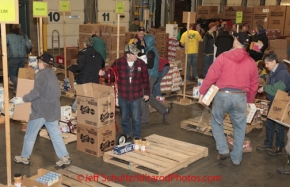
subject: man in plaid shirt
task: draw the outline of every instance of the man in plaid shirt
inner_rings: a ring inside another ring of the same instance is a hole
[[[149,77],[147,67],[144,61],[140,60],[137,55],[140,52],[133,43],[125,46],[125,56],[115,60],[111,67],[118,71],[118,83],[117,81],[118,89],[118,100],[120,109],[122,116],[122,128],[127,137],[131,137],[131,131],[130,116],[132,117],[133,138],[140,138],[141,126],[141,98],[146,101],[149,99],[150,93]],[[99,75],[104,75],[105,73],[103,70]],[[144,96],[143,93],[143,88],[144,90]]]

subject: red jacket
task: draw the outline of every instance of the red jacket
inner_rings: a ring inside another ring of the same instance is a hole
[[[234,49],[227,52],[225,52],[218,56],[218,57],[210,67],[200,89],[200,94],[205,95],[205,94],[212,84],[216,84],[219,89],[225,88],[229,88],[243,90],[247,93],[247,103],[252,103],[253,102],[258,89],[258,69],[255,62],[248,54],[244,49]]]
[[[158,70],[160,73],[163,69],[165,65],[169,64],[169,61],[165,58],[159,57],[159,66]]]

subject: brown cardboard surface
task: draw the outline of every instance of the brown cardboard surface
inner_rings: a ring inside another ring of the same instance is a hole
[[[285,18],[286,12],[286,6],[270,6],[269,11],[268,28],[269,29],[278,29],[280,30],[282,35],[283,35],[284,27]]]
[[[255,6],[254,8],[253,25],[254,27],[259,24],[263,26],[265,30],[266,29],[267,29],[268,24],[269,10],[269,6]]]
[[[24,176],[22,182],[22,186],[29,186],[33,187],[31,186],[44,187],[48,187],[48,185],[43,184],[36,181],[34,180],[50,172],[49,170],[46,170],[42,168],[40,168],[39,170],[38,168],[38,172],[37,175],[31,176],[33,177],[27,178],[28,177]],[[61,185],[62,183],[62,175],[60,175],[59,178],[58,182],[57,182],[52,185],[49,186],[51,187],[57,187]]]
[[[225,19],[229,19],[236,20],[236,12],[239,11],[243,11],[245,7],[243,6],[225,6],[224,9],[223,14],[223,18]]]
[[[66,60],[69,61],[72,59],[74,59],[78,58],[78,54],[79,50],[77,47],[66,47]],[[64,52],[62,52],[61,55],[64,56]]]
[[[34,87],[34,79],[35,71],[30,67],[26,68],[19,68],[18,79],[17,88],[16,97],[22,97],[30,92]],[[12,118],[15,120],[19,120],[28,121],[30,116],[31,107],[31,103],[22,103],[24,104],[16,105],[15,104],[13,116]]]
[[[111,124],[100,128],[98,128],[94,126],[78,123],[77,126],[77,150],[87,153],[93,156],[99,157],[103,155],[105,151],[106,151],[112,150],[116,143],[115,141],[116,137],[115,124]]]
[[[82,33],[87,33],[91,35],[94,34],[98,34],[100,31],[100,24],[86,24],[82,25],[79,25],[79,32]]]
[[[283,31],[284,35],[285,36],[290,35],[290,6],[287,6],[286,11],[285,18],[284,27],[285,25],[284,29],[284,33]]]
[[[282,49],[275,49],[274,51],[278,57],[279,58],[287,59],[288,57],[287,56],[287,52],[286,48]]]
[[[215,18],[215,17],[218,13],[218,6],[199,6],[197,7],[197,11],[196,15],[197,14],[196,18],[208,19]]]
[[[279,90],[278,90],[276,94],[273,102],[271,106],[270,110],[268,114],[268,117],[274,120],[276,120],[281,121],[285,123],[290,124],[290,105],[289,107],[290,101],[290,96],[287,95],[289,94],[283,91]]]
[[[88,84],[76,85],[77,101],[78,123],[90,125],[100,127],[108,125],[114,122],[115,114],[115,107],[114,90],[112,87],[98,84],[90,83],[86,83]]]
[[[188,23],[195,23],[196,19],[196,12],[183,12],[182,24],[183,23],[187,23],[188,21],[188,14],[190,14],[190,22]]]

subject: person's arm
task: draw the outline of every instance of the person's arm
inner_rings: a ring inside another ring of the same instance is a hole
[[[31,43],[26,35],[25,36],[25,43],[26,47],[30,52],[32,48],[32,47]]]
[[[250,87],[248,92],[247,93],[247,103],[253,103],[256,95],[257,93],[258,88],[259,84],[258,79],[259,81],[258,72],[258,68],[256,64],[256,62],[255,64],[253,61],[252,66],[250,70],[251,72],[250,83]]]
[[[181,46],[184,46],[185,44],[186,34],[184,32],[181,36],[180,42]]]
[[[152,50],[148,52],[146,56],[147,56],[147,69],[152,69],[154,66],[154,61],[156,54],[155,56],[154,50],[153,52]]]
[[[272,96],[275,96],[277,91],[280,90],[284,91],[286,88],[286,86],[284,82],[280,81],[272,85],[265,85],[263,88],[264,91],[268,94]]]
[[[208,39],[207,33],[206,33],[203,38],[203,53],[206,54],[207,54],[207,50],[206,46]]]
[[[262,43],[263,41],[263,45],[261,49],[260,50],[263,54],[264,52],[268,47],[268,38],[266,37],[264,37]]]
[[[141,67],[142,79],[142,83],[144,92],[144,96],[150,96],[150,88],[149,77],[148,70],[145,63],[144,64],[142,68]]]
[[[86,59],[85,55],[84,55],[80,52],[79,51],[77,62],[77,64],[72,65],[67,69],[70,71],[74,73],[78,73],[85,67]]]
[[[47,82],[45,81],[49,81],[45,79],[44,76],[42,76],[38,74],[36,74],[34,85],[34,88],[27,94],[23,96],[23,101],[26,102],[31,102],[39,98],[40,98],[41,94],[46,86]]]

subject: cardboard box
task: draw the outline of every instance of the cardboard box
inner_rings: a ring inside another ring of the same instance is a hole
[[[114,90],[111,86],[107,86],[93,83],[88,83],[86,84],[76,85],[77,101],[77,105],[78,123],[90,125],[98,127],[106,126],[114,123],[115,113],[115,101]]]
[[[100,32],[100,24],[85,24],[83,25],[79,25],[79,32],[82,33],[86,33],[91,35],[93,34],[97,34],[97,36]]]
[[[177,38],[178,30],[178,24],[166,24],[166,34],[167,32],[169,34],[169,38],[175,38],[176,39]]]
[[[197,18],[207,19],[211,19],[212,18],[218,14],[218,6],[198,6],[197,9]],[[193,21],[192,23],[194,23]]]
[[[278,49],[274,50],[274,51],[276,55],[277,55],[279,59],[287,59],[288,58],[287,55],[287,50],[285,49]]]
[[[251,123],[254,117],[257,110],[256,105],[252,103],[247,103],[247,123]]]
[[[213,85],[212,85],[205,95],[203,97],[202,101],[205,105],[209,106],[211,102],[217,93],[219,89],[217,86]]]
[[[16,97],[22,97],[30,92],[34,87],[34,81],[35,71],[33,68],[29,67],[27,68],[19,68],[18,76],[18,80],[17,87]],[[28,103],[24,103],[19,105],[15,105],[14,110],[13,117],[11,117],[15,120],[19,120],[28,121],[30,117],[31,108],[31,104],[30,102]]]
[[[239,11],[243,11],[245,7],[243,6],[225,6],[224,9],[223,14],[223,18],[226,19],[236,20],[236,12]]]
[[[253,24],[253,28],[255,28],[258,24],[263,26],[264,29],[267,29],[268,24],[269,10],[269,6],[255,6],[254,9]]]
[[[66,60],[69,61],[72,59],[76,59],[78,58],[78,54],[79,50],[77,47],[66,47]],[[64,52],[63,52],[61,54],[64,58]]]
[[[39,170],[38,168],[38,172],[37,175],[31,176],[33,177],[28,178],[25,176],[23,176],[22,185],[22,186],[26,186],[33,187],[31,186],[44,187],[48,187],[48,184],[43,184],[36,181],[36,179],[50,172],[51,172],[51,171],[40,168]],[[61,185],[62,183],[62,175],[59,174],[58,181],[55,183],[49,186],[52,187],[57,187]]]
[[[252,29],[254,28],[252,24],[254,12],[254,8],[252,7],[244,7],[243,12],[243,22],[245,22],[249,23],[251,29]]]
[[[132,142],[128,142],[120,145],[115,146],[113,150],[114,154],[115,154],[119,155],[124,154],[128,152],[134,151],[134,144]]]
[[[270,6],[269,11],[270,11],[269,16],[268,25],[268,29],[278,29],[280,30],[282,35],[283,35],[284,29],[284,25],[286,13],[286,6]]]
[[[267,117],[271,119],[276,120],[283,122],[287,124],[290,124],[290,96],[287,95],[289,94],[283,91],[279,90],[278,90],[276,94],[274,99]]]
[[[116,143],[116,137],[115,124],[111,124],[100,128],[98,128],[94,126],[82,124],[78,122],[77,127],[77,150],[87,153],[93,156],[99,157],[103,155],[105,151],[107,151],[112,150]]]
[[[67,105],[68,106],[61,106],[61,119],[68,120],[70,120],[72,115],[72,107]]]
[[[290,34],[290,6],[287,6],[285,15],[284,30],[283,32],[284,36],[289,36]]]

